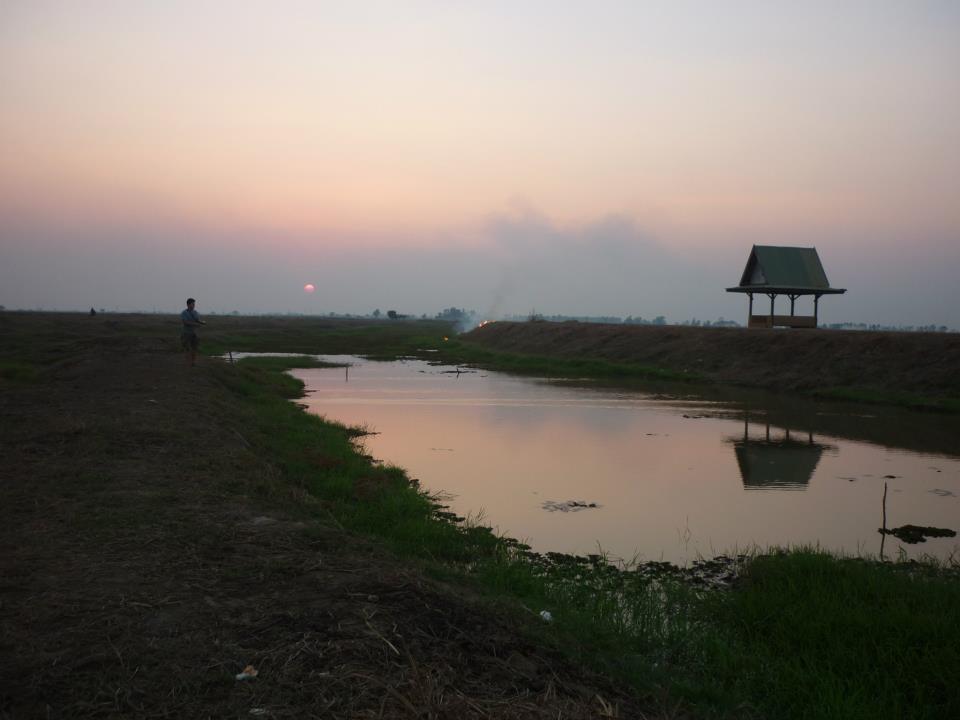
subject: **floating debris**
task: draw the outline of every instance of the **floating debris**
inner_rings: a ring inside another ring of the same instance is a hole
[[[879,528],[878,531],[882,534],[895,536],[900,540],[908,544],[924,543],[928,537],[954,537],[958,534],[953,530],[928,526],[917,526],[908,524],[900,527],[891,529]]]
[[[949,490],[937,488],[929,491],[929,492],[933,494],[937,495],[941,497],[958,497],[955,493]]]
[[[243,670],[243,671],[235,676],[236,680],[239,681],[250,680],[256,678],[258,674],[258,670],[252,665],[247,665]]]
[[[558,511],[563,512],[575,512],[586,509],[593,509],[601,506],[596,503],[588,503],[584,501],[570,501],[560,502],[548,500],[542,504],[542,509],[552,512]]]
[[[899,476],[891,474],[888,474],[883,476],[886,479],[896,479],[902,476]]]
[[[553,618],[552,614],[546,610],[542,610],[539,615],[543,621],[548,622],[552,622]]]

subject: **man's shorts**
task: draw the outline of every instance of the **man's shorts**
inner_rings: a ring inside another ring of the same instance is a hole
[[[184,350],[196,351],[198,349],[199,341],[199,337],[193,333],[181,333],[181,342]]]

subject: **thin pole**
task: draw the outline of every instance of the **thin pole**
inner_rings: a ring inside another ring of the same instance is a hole
[[[885,540],[887,533],[886,508],[887,484],[885,481],[884,486],[884,491],[882,503],[883,518],[883,522],[881,530],[881,536],[880,557],[881,561],[885,561],[884,552]]]
[[[886,512],[887,485],[885,481],[884,486],[884,491],[882,504],[883,526],[884,530],[886,530],[887,521]]]

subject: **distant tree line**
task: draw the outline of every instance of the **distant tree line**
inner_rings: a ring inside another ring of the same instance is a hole
[[[936,325],[934,324],[913,326],[915,325],[899,325],[869,324],[861,323],[844,322],[840,323],[832,323],[820,326],[830,329],[845,330],[880,331],[915,332],[935,332],[939,333],[956,332],[945,325]]]
[[[516,315],[504,317],[505,320],[520,321],[574,322],[612,324],[647,325],[655,326],[676,325],[702,327],[742,327],[738,322],[721,317],[715,320],[705,320],[693,319],[672,323],[667,320],[665,316],[659,315],[651,319],[640,316],[628,316],[624,318],[617,316],[575,316],[558,314],[552,315],[542,315],[534,311],[527,315]]]
[[[435,319],[456,322],[460,322],[468,320],[476,315],[476,311],[468,311],[464,308],[453,307],[445,308],[436,314]]]

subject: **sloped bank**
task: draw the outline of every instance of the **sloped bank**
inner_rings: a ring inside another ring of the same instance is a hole
[[[810,330],[749,330],[743,329],[535,322],[494,322],[460,336],[461,343],[490,352],[578,361],[594,360],[624,366],[654,367],[674,376],[781,391],[792,391],[857,400],[960,411],[960,333],[913,333]]]
[[[297,485],[305,487],[349,528],[378,536],[402,554],[426,561],[430,572],[457,579],[508,604],[518,600],[535,613],[544,608],[541,640],[633,687],[643,698],[664,697],[664,716],[806,718],[949,718],[960,712],[960,693],[949,679],[957,675],[960,595],[956,566],[878,563],[799,547],[750,557],[722,558],[687,571],[661,563],[646,563],[622,569],[609,565],[602,556],[574,557],[552,553],[541,555],[508,538],[495,538],[489,529],[460,522],[435,509],[427,514],[423,496],[399,468],[364,468],[351,482],[341,484],[356,459],[347,454],[335,468],[329,462],[301,464],[298,458],[311,458],[315,437],[334,426],[261,395],[257,413],[271,429],[283,428],[276,443],[261,436]],[[284,364],[299,365],[299,358],[269,363],[270,376]],[[242,374],[251,382],[256,363],[243,362]],[[618,716],[603,706],[596,716]],[[620,717],[633,716],[621,706]]]
[[[0,573],[4,614],[0,629],[0,717],[248,717],[633,717],[926,718],[959,716],[958,667],[960,588],[951,573],[902,563],[887,565],[800,551],[757,559],[731,592],[705,592],[665,581],[664,573],[622,572],[592,558],[540,557],[483,529],[445,523],[400,469],[373,465],[350,444],[350,431],[299,411],[293,402],[303,388],[279,370],[303,359],[230,365],[209,360],[186,368],[163,318],[130,316],[93,324],[85,316],[0,316],[0,362],[33,372],[0,373],[0,447],[7,462],[0,471]],[[624,691],[563,658],[557,647],[635,685],[642,699],[660,699],[651,712]],[[318,351],[328,330],[306,320],[282,323],[290,330],[265,348],[283,351],[313,335]],[[460,583],[501,596],[496,614]],[[253,682],[233,679],[248,662],[260,671]],[[535,612],[516,622],[516,597]],[[254,322],[238,317],[230,325],[245,333]],[[540,609],[551,611],[552,623],[536,617]]]

